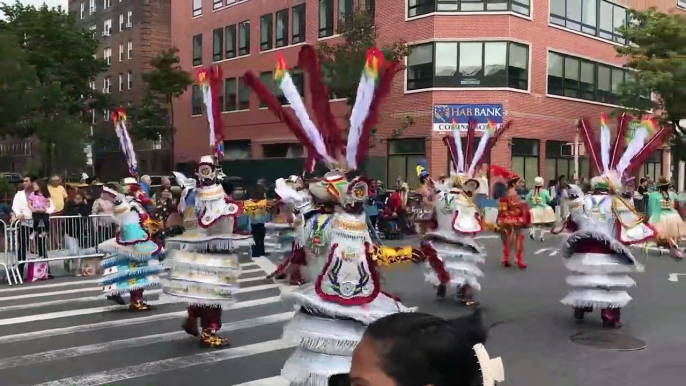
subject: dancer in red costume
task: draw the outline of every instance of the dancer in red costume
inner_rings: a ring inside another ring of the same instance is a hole
[[[515,187],[520,180],[520,176],[515,173],[498,166],[492,166],[492,175],[496,177],[504,177],[507,181],[507,194],[499,200],[499,210],[496,224],[504,246],[502,265],[507,268],[511,267],[510,258],[511,251],[514,247],[517,266],[522,270],[528,267],[523,261],[524,243],[524,236],[523,229],[529,227],[531,221],[529,208],[525,201],[520,198],[515,189]]]

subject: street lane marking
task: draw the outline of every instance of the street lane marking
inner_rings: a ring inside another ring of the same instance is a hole
[[[149,362],[138,365],[120,368],[43,383],[35,386],[96,386],[153,375],[169,371],[209,364],[266,353],[295,347],[296,345],[287,343],[279,339],[265,342],[221,350],[214,351],[188,356]]]
[[[139,347],[163,342],[167,342],[190,338],[190,337],[185,331],[176,331],[127,339],[113,341],[77,347],[67,348],[26,355],[0,359],[0,369],[4,369],[47,362],[57,360],[125,349]],[[294,312],[282,313],[247,319],[225,324],[221,328],[222,332],[241,330],[288,321],[293,318]]]
[[[474,237],[474,240],[489,239],[500,239],[500,236],[498,235],[482,235]]]
[[[114,306],[109,306],[56,312],[26,316],[3,319],[0,319],[0,326],[48,320],[77,316],[107,312],[112,311],[120,311],[125,309],[125,306],[116,305]],[[237,304],[252,302],[255,305],[262,305],[280,302],[280,297],[277,296],[242,302],[238,302]],[[180,302],[163,300],[165,301],[158,300],[147,303],[153,306],[171,304],[180,304]],[[225,309],[228,310],[236,306]]]
[[[290,386],[290,381],[280,376],[265,378],[235,385],[232,386]]]
[[[549,255],[549,256],[553,256],[557,255],[560,251],[559,249],[555,248],[542,248],[533,253],[536,255],[537,255],[541,254],[545,252],[550,252]]]
[[[175,312],[125,319],[61,328],[50,329],[4,336],[0,336],[0,344],[4,344],[65,335],[95,331],[112,328],[122,327],[180,318],[186,315],[186,311]],[[238,302],[230,308],[224,309],[227,311],[237,309],[253,307],[277,303],[281,301],[279,296],[247,301]],[[98,312],[89,312],[93,314]]]
[[[668,279],[669,281],[674,282],[678,282],[678,276],[686,276],[686,273],[670,273]]]
[[[12,300],[24,299],[53,296],[84,292],[94,292],[103,290],[102,286],[96,287],[90,287],[59,291],[36,293],[34,293],[4,297],[0,297],[0,302]]]
[[[54,288],[79,285],[99,283],[101,279],[96,279],[92,280],[73,281],[61,283],[47,284],[40,284],[7,288],[3,288],[0,290],[3,294],[8,292],[19,291],[23,291],[38,290],[46,288]]]
[[[255,257],[257,258],[253,258],[254,263],[256,264],[264,271],[268,274],[270,274],[276,270],[277,266],[273,263],[268,258],[264,257]]]

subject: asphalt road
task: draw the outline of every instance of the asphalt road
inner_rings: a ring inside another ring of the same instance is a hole
[[[145,295],[157,308],[149,313],[133,314],[102,299],[96,278],[55,280],[16,287],[0,286],[0,386],[78,386],[101,385],[133,386],[240,385],[279,386],[287,384],[277,376],[291,349],[279,341],[282,327],[294,310],[279,301],[280,286],[263,278],[272,265],[265,259],[253,261],[246,257],[242,267],[246,272],[242,277],[240,301],[235,308],[224,311],[223,335],[231,340],[233,346],[220,350],[201,350],[197,342],[179,330],[185,307],[180,304],[159,304],[155,290]],[[564,280],[567,272],[555,250],[560,240],[552,237],[544,242],[526,240],[526,270],[500,268],[501,248],[497,237],[486,235],[480,238],[489,255],[484,267],[483,290],[477,294],[488,324],[493,324],[487,345],[490,355],[503,358],[507,386],[645,386],[680,386],[686,384],[686,335],[682,332],[686,324],[686,276],[669,279],[670,273],[686,273],[686,262],[675,262],[666,256],[637,254],[646,265],[646,273],[634,275],[639,286],[629,292],[635,299],[623,311],[624,328],[612,332],[611,341],[630,336],[645,341],[647,348],[637,351],[616,351],[591,348],[572,343],[569,337],[581,331],[591,332],[601,330],[599,313],[591,313],[584,325],[576,325],[569,308],[558,303],[567,290]],[[420,311],[454,317],[471,311],[452,300],[436,301],[433,288],[424,282],[420,266],[387,270],[383,276],[386,290],[400,296],[406,305],[419,307]]]

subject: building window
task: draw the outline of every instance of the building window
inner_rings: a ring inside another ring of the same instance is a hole
[[[616,30],[627,24],[629,16],[626,8],[605,0],[551,0],[550,5],[550,23],[557,25],[576,31],[620,43],[625,44],[627,40]]]
[[[192,65],[194,66],[198,66],[202,65],[202,34],[198,34],[198,35],[193,36],[193,52]]]
[[[127,14],[127,22],[126,26],[127,28],[131,28],[133,23],[132,18],[132,11],[128,11]]]
[[[260,24],[260,50],[263,51],[269,50],[273,48],[273,14],[266,14],[261,17]]]
[[[512,171],[518,174],[526,184],[527,187],[532,187],[534,179],[539,175],[539,140],[527,139],[513,138],[511,144],[511,151]]]
[[[334,32],[334,4],[333,0],[319,0],[319,32],[318,36],[321,38],[325,37],[332,36]]]
[[[112,20],[110,19],[108,19],[104,21],[103,25],[103,29],[102,36],[108,37],[106,36],[111,36]]]
[[[96,5],[95,0],[89,0],[89,14],[92,15],[96,12]]]
[[[250,21],[249,20],[239,23],[238,32],[239,32],[238,36],[239,44],[239,56],[248,55],[250,54]]]
[[[250,110],[250,102],[249,100],[250,90],[245,84],[241,76],[238,80],[238,110]]]
[[[120,32],[124,30],[125,27],[124,22],[124,16],[125,15],[121,14],[119,16],[119,28]]]
[[[224,141],[225,159],[248,159],[252,157],[251,148],[251,140],[234,140],[232,141]]]
[[[266,144],[262,145],[263,155],[264,158],[304,158],[305,154],[303,146],[301,144],[289,143],[280,143],[276,144]]]
[[[131,71],[128,71],[127,76],[127,89],[130,90],[133,88],[133,76]]]
[[[289,10],[287,9],[276,12],[276,25],[275,44],[276,48],[286,46],[288,45],[288,24]]]
[[[686,0],[677,0],[677,6],[681,8],[686,8]]]
[[[225,28],[225,58],[228,59],[236,57],[236,25],[230,25]]]
[[[199,85],[195,84],[192,87],[192,96],[191,100],[192,106],[192,115],[201,115],[202,113],[202,99],[203,99],[201,91]]]
[[[217,28],[219,29],[214,29],[213,34],[213,61],[219,61],[223,59],[224,47],[224,28]]]
[[[103,0],[103,9],[106,9],[112,6],[112,0]]]
[[[339,20],[344,21],[349,19],[353,14],[354,8],[353,10],[354,5],[353,0],[339,0],[339,4],[338,2],[339,7],[338,12],[339,16]]]
[[[103,79],[103,93],[109,94],[110,92],[111,94],[111,80],[109,76]]]
[[[215,10],[221,8],[224,4],[224,0],[214,0],[213,3],[213,9]]]
[[[654,181],[658,179],[663,176],[662,169],[663,150],[656,150],[650,155],[646,161],[643,166],[643,177],[650,178]]]
[[[510,42],[438,42],[413,46],[408,58],[407,79],[407,90],[414,90],[435,87],[463,88],[474,87],[506,87],[528,90],[528,76],[529,50],[528,46]]]
[[[128,41],[127,46],[127,57],[129,60],[132,59],[133,53],[133,43],[132,41]]]
[[[408,183],[411,189],[417,188],[419,184],[416,168],[420,160],[425,158],[426,149],[425,146],[425,139],[420,138],[414,139],[402,139],[388,140],[387,151],[388,149],[387,168],[387,187],[395,186],[398,178]]]
[[[436,12],[505,12],[509,11],[528,16],[530,15],[530,0],[408,0],[408,17],[414,17]]]
[[[111,47],[108,47],[104,49],[104,53],[103,57],[107,65],[111,65],[111,61],[112,51]]]
[[[120,92],[124,90],[124,79],[123,74],[120,73],[118,76],[119,84],[119,90]]]
[[[124,57],[124,48],[123,44],[119,44],[119,62],[122,62]]]
[[[103,121],[105,122],[109,122],[110,120],[110,111],[108,110],[104,110],[102,111],[103,117]]]
[[[306,35],[306,25],[305,21],[306,13],[306,4],[303,3],[299,5],[292,8],[292,24],[291,28],[292,36],[292,44],[297,44],[305,41]]]
[[[203,0],[193,0],[193,4],[192,2],[193,8],[193,14],[192,12],[193,17],[201,16],[202,14],[202,4]]]
[[[225,102],[223,111],[233,111],[237,110],[237,89],[236,78],[226,78],[224,85]]]
[[[81,2],[83,3],[80,3],[80,19],[83,19],[85,15],[85,3]]]
[[[575,175],[574,164],[574,160],[572,150],[573,145],[565,142],[547,140],[545,146],[546,150],[545,159],[545,176],[547,180],[556,180],[558,176],[565,175],[569,181]],[[580,173],[578,173],[580,177],[584,176]]]
[[[287,103],[282,102],[286,100],[280,92],[280,89],[274,80],[271,71],[261,72],[259,78],[260,82],[277,96],[282,105]],[[265,108],[267,105],[260,100],[260,108]]]
[[[552,52],[548,52],[548,94],[613,104],[620,104],[622,83],[632,80],[632,73],[628,70],[598,63],[575,57]],[[647,91],[642,98],[649,99],[651,94]]]

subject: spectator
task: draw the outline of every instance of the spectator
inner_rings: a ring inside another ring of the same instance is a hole
[[[113,211],[114,207],[112,201],[106,199],[101,196],[94,201],[91,210],[91,214],[95,215],[93,221],[95,228],[98,242],[102,242],[110,238],[114,237],[115,233],[116,225],[113,215]]]
[[[68,195],[66,190],[62,184],[60,176],[55,175],[50,178],[50,180],[48,188],[49,196],[54,206],[54,211],[53,215],[61,215],[64,209],[67,198],[68,200]]]
[[[151,197],[150,194],[151,179],[149,175],[144,175],[140,178],[140,182],[139,184],[141,188],[146,195],[147,197]]]
[[[26,262],[26,255],[29,248],[30,238],[33,223],[32,218],[33,214],[29,205],[29,196],[34,190],[33,184],[37,179],[34,177],[25,176],[22,180],[22,185],[15,195],[13,200],[12,209],[15,217],[18,222],[17,231],[17,257],[19,262]],[[40,257],[47,257],[46,250],[46,246],[44,242],[38,242],[38,252]],[[25,264],[20,264],[18,267],[21,276],[23,276]],[[52,207],[48,207],[47,211],[52,211]],[[49,274],[49,278],[53,277]]]
[[[479,209],[483,210],[488,199],[489,195],[489,182],[487,174],[487,165],[484,165],[477,175],[477,179],[479,183],[479,187],[475,195],[474,200]]]
[[[86,247],[88,244],[89,237],[94,232],[91,232],[91,223],[88,219],[91,213],[91,209],[84,193],[80,192],[74,196],[74,198],[66,203],[64,212],[66,216],[71,217],[67,219],[65,232],[67,235],[78,240],[81,247]]]
[[[480,313],[476,313],[453,320],[448,320],[435,316],[418,312],[408,313],[395,313],[382,318],[369,325],[354,352],[350,373],[335,375],[329,380],[329,385],[372,385],[376,386],[419,385],[473,385],[481,379],[482,365],[486,371],[487,363],[480,364],[474,349],[475,345],[484,343],[487,337],[487,332],[482,323]]]
[[[30,237],[41,238],[45,238],[46,234],[45,229],[49,227],[49,212],[49,208],[54,205],[51,201],[50,194],[46,183],[40,179],[32,183],[33,192],[29,194],[28,199],[29,207],[32,213],[33,225],[33,233]]]
[[[265,224],[268,219],[268,214],[265,207],[265,212],[263,213],[259,210],[250,215],[250,227],[254,242],[255,243],[252,248],[252,257],[264,257],[266,254],[264,242],[266,234]],[[256,203],[266,199],[266,190],[263,184],[258,184],[255,188],[253,196],[250,200]]]
[[[166,224],[167,220],[172,213],[176,211],[176,206],[172,197],[172,193],[170,188],[163,187],[160,193],[160,198],[155,209],[155,215],[158,221],[161,221],[163,225]]]

